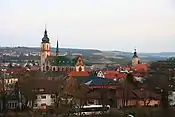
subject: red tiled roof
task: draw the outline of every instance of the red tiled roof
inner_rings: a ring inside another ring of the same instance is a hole
[[[127,75],[128,74],[121,73],[120,72],[117,76],[118,79],[123,78],[125,79]]]
[[[147,72],[148,68],[148,64],[137,64],[133,69],[136,71],[140,71]]]
[[[105,78],[112,78],[112,79],[116,78],[119,73],[118,71],[110,70],[111,71],[106,71],[104,72]]]
[[[132,75],[135,75],[133,76],[139,77],[143,77],[147,74],[137,73],[136,73]]]
[[[17,73],[22,74],[28,71],[27,70],[27,69],[23,67],[24,68],[8,68],[6,72],[7,73],[19,74]]]
[[[79,72],[73,71],[71,72],[70,72],[69,76],[89,76],[89,73],[86,71],[82,72],[84,71]]]
[[[122,78],[126,78],[127,74],[118,72],[119,71],[114,71],[110,70],[112,71],[107,71],[104,73],[105,77],[105,78],[109,78],[113,79],[116,78],[118,79]]]

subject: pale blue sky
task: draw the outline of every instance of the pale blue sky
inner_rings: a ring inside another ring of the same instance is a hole
[[[41,40],[43,36],[45,22],[47,25],[48,34],[51,40],[51,45],[56,46],[57,35],[61,47],[86,48],[95,48],[105,50],[114,50],[133,51],[135,46],[139,52],[150,52],[171,51],[175,51],[175,0],[0,0],[0,46],[40,46]]]

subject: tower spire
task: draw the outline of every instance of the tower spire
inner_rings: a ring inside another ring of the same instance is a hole
[[[45,23],[45,31],[47,29],[47,25]]]
[[[42,39],[42,43],[49,43],[50,39],[49,40],[46,27],[46,23],[45,26],[44,37]]]
[[[47,36],[47,28],[45,23],[45,28],[44,35]]]
[[[138,57],[136,48],[135,47],[134,52],[133,58]]]
[[[58,41],[58,37],[57,39],[57,43],[56,52],[56,56],[58,56],[59,52],[59,48]]]

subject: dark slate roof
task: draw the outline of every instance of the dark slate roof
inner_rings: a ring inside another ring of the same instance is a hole
[[[115,70],[119,67],[114,66],[106,66],[101,70]]]
[[[72,77],[75,78],[78,83],[84,83],[90,81],[92,79],[94,79],[98,77],[96,76],[80,76],[76,77]]]
[[[60,56],[56,57],[56,61],[55,59],[56,65],[61,66],[75,66],[76,62],[76,57],[70,56]]]
[[[133,58],[138,58],[138,56],[136,50],[136,48],[134,52]]]
[[[116,83],[113,79],[101,78],[102,77],[91,76],[88,76],[84,77],[75,77],[75,78],[78,83],[82,83],[90,86],[95,86],[110,85],[115,85]]]
[[[48,60],[51,61],[51,65],[56,66],[75,66],[77,61],[78,56],[73,56],[68,55],[64,56],[54,56],[50,57],[52,56],[48,57]],[[85,65],[90,66],[91,65],[89,61],[85,60],[84,59]]]
[[[44,36],[42,39],[42,43],[49,43],[49,37],[48,39],[47,31],[45,29]]]
[[[50,61],[51,65],[56,66],[75,66],[76,62],[76,57],[74,56],[49,56],[47,59]]]
[[[97,79],[93,79],[87,82],[84,83],[87,85],[92,86],[96,86],[109,85],[114,85],[115,84],[113,80],[109,79],[111,80],[104,78],[103,79],[101,78]]]
[[[136,52],[134,52],[133,58],[138,58],[138,56]]]

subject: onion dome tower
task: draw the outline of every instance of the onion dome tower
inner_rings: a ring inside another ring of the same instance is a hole
[[[134,49],[134,53],[132,59],[132,66],[135,67],[138,63],[139,65],[139,57],[138,57],[136,49]]]
[[[44,36],[42,39],[41,46],[41,55],[40,53],[41,59],[41,71],[45,71],[46,66],[46,62],[45,64],[46,61],[46,59],[49,55],[50,56],[51,51],[50,53],[51,49],[50,51],[50,39],[48,37],[46,28],[45,27]]]

